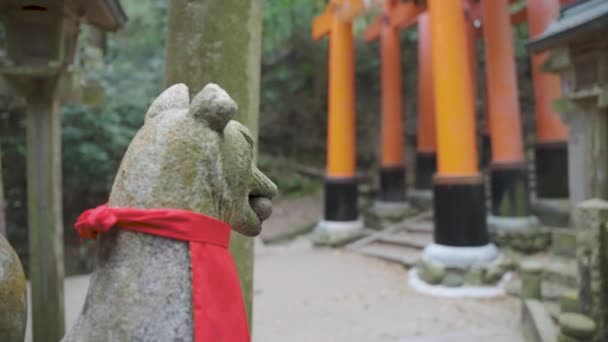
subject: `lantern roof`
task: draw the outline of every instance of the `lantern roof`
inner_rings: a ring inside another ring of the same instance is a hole
[[[532,39],[527,43],[527,47],[533,52],[537,52],[562,46],[577,41],[586,40],[592,35],[602,32],[608,32],[608,1],[604,0],[580,0],[566,6],[563,6],[558,19],[549,25],[546,31],[540,35]]]
[[[35,11],[60,10],[66,16],[70,16],[83,19],[85,23],[105,31],[116,31],[125,24],[127,17],[118,0],[22,0],[0,0],[0,13],[5,12],[29,10]]]

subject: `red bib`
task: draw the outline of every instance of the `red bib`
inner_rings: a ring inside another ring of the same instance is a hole
[[[227,224],[214,218],[190,211],[175,209],[141,209],[108,207],[107,204],[83,212],[75,224],[75,228],[82,238],[96,238],[97,234],[106,232],[113,227],[189,242],[191,262],[192,297],[195,342],[241,342],[250,341],[246,315],[236,267],[228,249],[231,227]]]

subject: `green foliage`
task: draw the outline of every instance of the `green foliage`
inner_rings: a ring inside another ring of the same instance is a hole
[[[84,26],[79,40],[79,46],[74,66],[77,81],[81,87],[92,84],[103,85],[106,101],[97,107],[78,104],[62,106],[62,143],[64,219],[66,236],[66,260],[71,255],[70,242],[78,240],[71,227],[76,217],[82,210],[105,202],[114,176],[126,147],[141,124],[150,102],[162,91],[163,83],[164,47],[167,11],[166,0],[123,0],[122,4],[129,17],[126,27],[118,33],[109,35],[106,54],[102,57],[98,49],[90,45],[90,28]],[[9,110],[5,105],[2,124],[0,128],[4,167],[3,173],[7,205],[7,216],[9,235],[13,243],[24,249],[27,244],[27,225],[25,173],[25,109],[22,105]]]

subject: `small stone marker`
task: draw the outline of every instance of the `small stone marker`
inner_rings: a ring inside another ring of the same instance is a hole
[[[581,310],[578,293],[579,292],[572,290],[562,293],[560,300],[560,311],[563,313],[580,313]]]
[[[542,269],[541,265],[535,262],[526,261],[522,263],[520,270],[521,270],[522,284],[521,294],[523,298],[542,299]]]
[[[594,321],[590,318],[581,314],[573,313],[564,313],[559,315],[559,322],[561,329],[561,334],[571,338],[578,339],[582,341],[591,341],[596,330],[596,325]]]

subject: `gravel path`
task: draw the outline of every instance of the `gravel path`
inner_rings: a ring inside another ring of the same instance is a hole
[[[433,298],[416,293],[407,286],[406,272],[402,267],[342,250],[316,249],[311,247],[306,236],[288,244],[260,247],[256,255],[254,322],[254,341],[259,342],[335,342],[414,341],[418,342],[485,341],[499,342],[522,341],[519,323],[520,304],[516,299],[509,297],[489,300]]]

